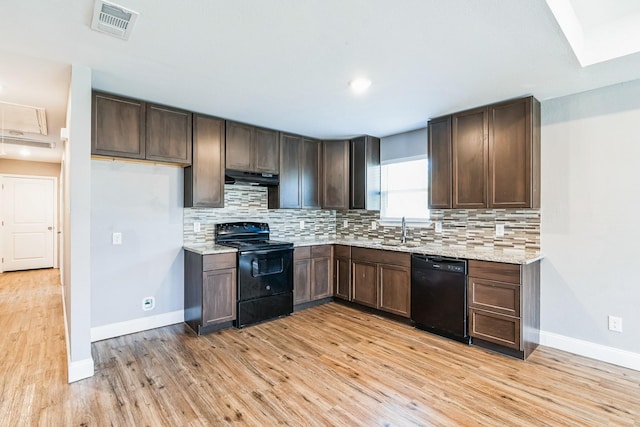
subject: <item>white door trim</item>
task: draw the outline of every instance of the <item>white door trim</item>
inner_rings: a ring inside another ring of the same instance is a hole
[[[55,193],[53,199],[54,231],[53,260],[54,268],[58,268],[59,265],[58,260],[59,233],[60,229],[58,218],[58,203],[57,196],[61,190],[58,187],[58,178],[50,176],[31,175],[13,174],[0,174],[0,183],[4,186],[4,178],[16,178],[39,179],[44,179],[52,181],[53,183]],[[4,227],[0,227],[0,242],[3,242],[3,235]],[[3,245],[0,243],[0,257],[3,257]],[[4,272],[3,268],[4,264],[0,262],[0,273]],[[1,197],[0,199],[0,216],[4,209],[1,205]]]

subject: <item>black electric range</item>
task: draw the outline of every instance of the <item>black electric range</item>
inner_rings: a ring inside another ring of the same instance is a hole
[[[237,264],[237,318],[235,322],[236,327],[241,327],[290,314],[293,310],[293,244],[288,242],[274,241],[269,239],[270,230],[267,223],[251,222],[217,223],[215,231],[215,243],[238,249]]]

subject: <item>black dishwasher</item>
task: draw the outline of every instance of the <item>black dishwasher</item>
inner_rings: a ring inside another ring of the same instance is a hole
[[[417,328],[468,344],[471,342],[467,328],[467,261],[419,254],[412,254],[411,263],[411,318]]]

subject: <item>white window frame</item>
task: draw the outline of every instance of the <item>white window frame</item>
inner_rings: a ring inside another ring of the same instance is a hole
[[[428,159],[424,156],[416,156],[412,157],[397,159],[381,163],[381,206],[379,224],[385,226],[400,226],[402,221],[402,217],[389,217],[383,216],[385,213],[385,208],[384,203],[386,190],[382,181],[382,170],[386,165],[409,162],[419,160],[426,160],[426,169],[428,166]],[[430,212],[427,206],[426,213],[426,217],[417,218],[407,217],[405,218],[406,224],[415,227],[427,227],[431,225]],[[428,191],[428,183],[425,183],[425,192]],[[426,173],[428,174],[428,168]]]

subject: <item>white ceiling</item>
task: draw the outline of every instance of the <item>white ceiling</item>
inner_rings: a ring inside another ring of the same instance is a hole
[[[320,138],[336,138],[364,134],[385,136],[425,126],[428,118],[529,93],[542,100],[640,78],[640,54],[635,53],[582,68],[545,0],[245,0],[241,1],[199,0],[164,2],[153,0],[114,0],[118,4],[141,13],[129,41],[124,41],[90,30],[93,0],[22,0],[3,3],[0,31],[0,84],[6,88],[0,93],[0,100],[47,107],[50,136],[59,140],[59,128],[64,126],[71,63],[92,67],[94,88],[205,113]],[[364,74],[374,82],[367,94],[356,96],[348,90],[347,81]],[[595,27],[603,13],[591,15],[583,10],[581,2],[603,4],[595,0],[570,0],[576,16]],[[619,0],[627,17],[640,10],[640,1]]]

